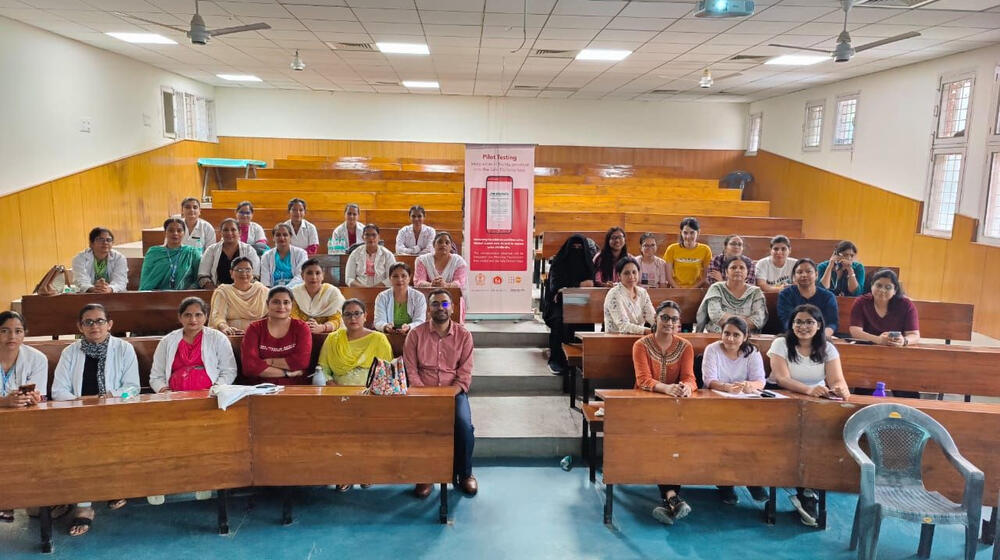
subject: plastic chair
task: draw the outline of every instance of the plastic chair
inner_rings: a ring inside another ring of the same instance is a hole
[[[976,553],[984,485],[984,474],[961,455],[948,431],[930,416],[914,408],[894,403],[882,403],[863,408],[850,417],[843,428],[844,440],[848,451],[861,468],[860,492],[851,537],[850,550],[857,548],[859,560],[874,560],[882,519],[888,516],[923,523],[918,557],[929,557],[934,524],[961,524],[966,526],[965,559],[972,560]],[[962,504],[956,504],[937,492],[929,492],[924,487],[921,468],[924,449],[929,438],[934,440],[954,467],[962,474],[965,484]],[[861,449],[858,442],[862,435],[866,436],[871,453],[871,458]]]

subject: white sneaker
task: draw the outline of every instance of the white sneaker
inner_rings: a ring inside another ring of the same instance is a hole
[[[154,495],[149,497],[148,495],[147,500],[150,505],[163,505],[165,502],[165,495]]]
[[[654,508],[652,512],[652,516],[659,522],[666,525],[674,525],[674,519],[670,512],[669,508],[663,506],[659,506]]]

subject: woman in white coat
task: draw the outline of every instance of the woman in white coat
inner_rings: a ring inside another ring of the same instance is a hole
[[[121,292],[127,290],[128,274],[127,259],[119,252],[112,248],[114,239],[112,233],[109,229],[101,227],[94,227],[89,234],[90,248],[79,253],[72,260],[74,282],[80,292],[97,293],[104,293]]]
[[[234,283],[231,274],[231,262],[239,257],[246,257],[250,261],[255,276],[259,276],[259,258],[254,248],[250,245],[240,241],[238,223],[234,218],[226,218],[220,225],[222,241],[209,246],[205,251],[200,262],[198,282],[200,287],[207,289],[213,289],[219,285]]]
[[[280,223],[275,226],[272,233],[275,247],[265,252],[260,259],[260,282],[268,287],[287,285],[294,285],[302,282],[301,273],[302,264],[309,258],[306,251],[291,244],[292,233],[291,226],[286,223]]]
[[[330,243],[334,253],[344,253],[351,247],[356,244],[362,242],[364,225],[359,222],[360,212],[360,208],[358,204],[350,203],[345,206],[344,216],[346,221],[336,227],[332,233]]]
[[[409,216],[412,223],[403,227],[398,231],[396,239],[396,254],[413,255],[430,254],[433,250],[433,240],[436,234],[433,228],[424,224],[426,213],[424,208],[419,205],[414,205],[409,210]]]
[[[427,309],[426,299],[423,293],[410,286],[411,273],[408,265],[402,262],[398,262],[390,266],[389,271],[390,280],[392,287],[378,294],[375,301],[375,315],[374,324],[375,330],[386,333],[392,333],[405,334],[415,327],[426,321]]]
[[[205,390],[216,384],[231,384],[236,378],[237,366],[232,346],[227,336],[217,329],[205,328],[209,306],[199,297],[184,298],[179,307],[178,315],[182,328],[173,331],[162,338],[154,353],[150,377],[150,387],[157,393],[170,391]]]
[[[81,309],[78,320],[78,327],[83,337],[64,349],[56,366],[51,394],[54,400],[72,400],[87,396],[121,396],[126,389],[131,392],[140,387],[137,358],[134,348],[127,342],[109,335],[114,324],[101,304],[91,303]],[[80,536],[89,531],[95,514],[90,502],[81,502],[76,505],[69,532],[71,536]],[[125,499],[109,500],[108,505],[109,509],[119,509],[126,504]]]
[[[389,267],[396,262],[393,253],[379,244],[379,227],[374,224],[367,224],[363,230],[364,246],[358,247],[350,254],[346,263],[344,279],[347,285],[353,287],[363,287],[390,286],[389,273]]]
[[[181,245],[196,247],[201,253],[206,248],[216,242],[216,235],[214,226],[206,220],[200,218],[200,204],[199,200],[193,197],[188,197],[183,200],[181,204],[182,210],[182,215],[185,225],[185,234]]]
[[[289,201],[288,206],[289,220],[283,223],[288,225],[292,233],[291,242],[293,246],[303,249],[308,255],[312,255],[316,253],[319,245],[318,232],[315,226],[310,222],[305,219],[306,211],[306,202],[300,198],[294,198]]]

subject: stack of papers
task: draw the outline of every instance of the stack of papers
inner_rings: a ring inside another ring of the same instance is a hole
[[[232,385],[216,385],[211,388],[210,394],[217,397],[218,407],[222,410],[226,410],[229,406],[250,395],[263,395],[279,393],[284,387],[269,383],[263,383],[254,386]]]

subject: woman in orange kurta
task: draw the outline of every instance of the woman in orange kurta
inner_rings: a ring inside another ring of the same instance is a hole
[[[656,308],[656,327],[653,334],[646,335],[635,342],[632,351],[637,389],[659,392],[676,397],[689,397],[697,387],[693,370],[694,352],[691,343],[677,336],[680,326],[680,306],[676,303],[667,299]],[[669,525],[689,514],[692,508],[679,496],[680,485],[659,485],[663,505],[654,508],[652,516],[662,523]]]

